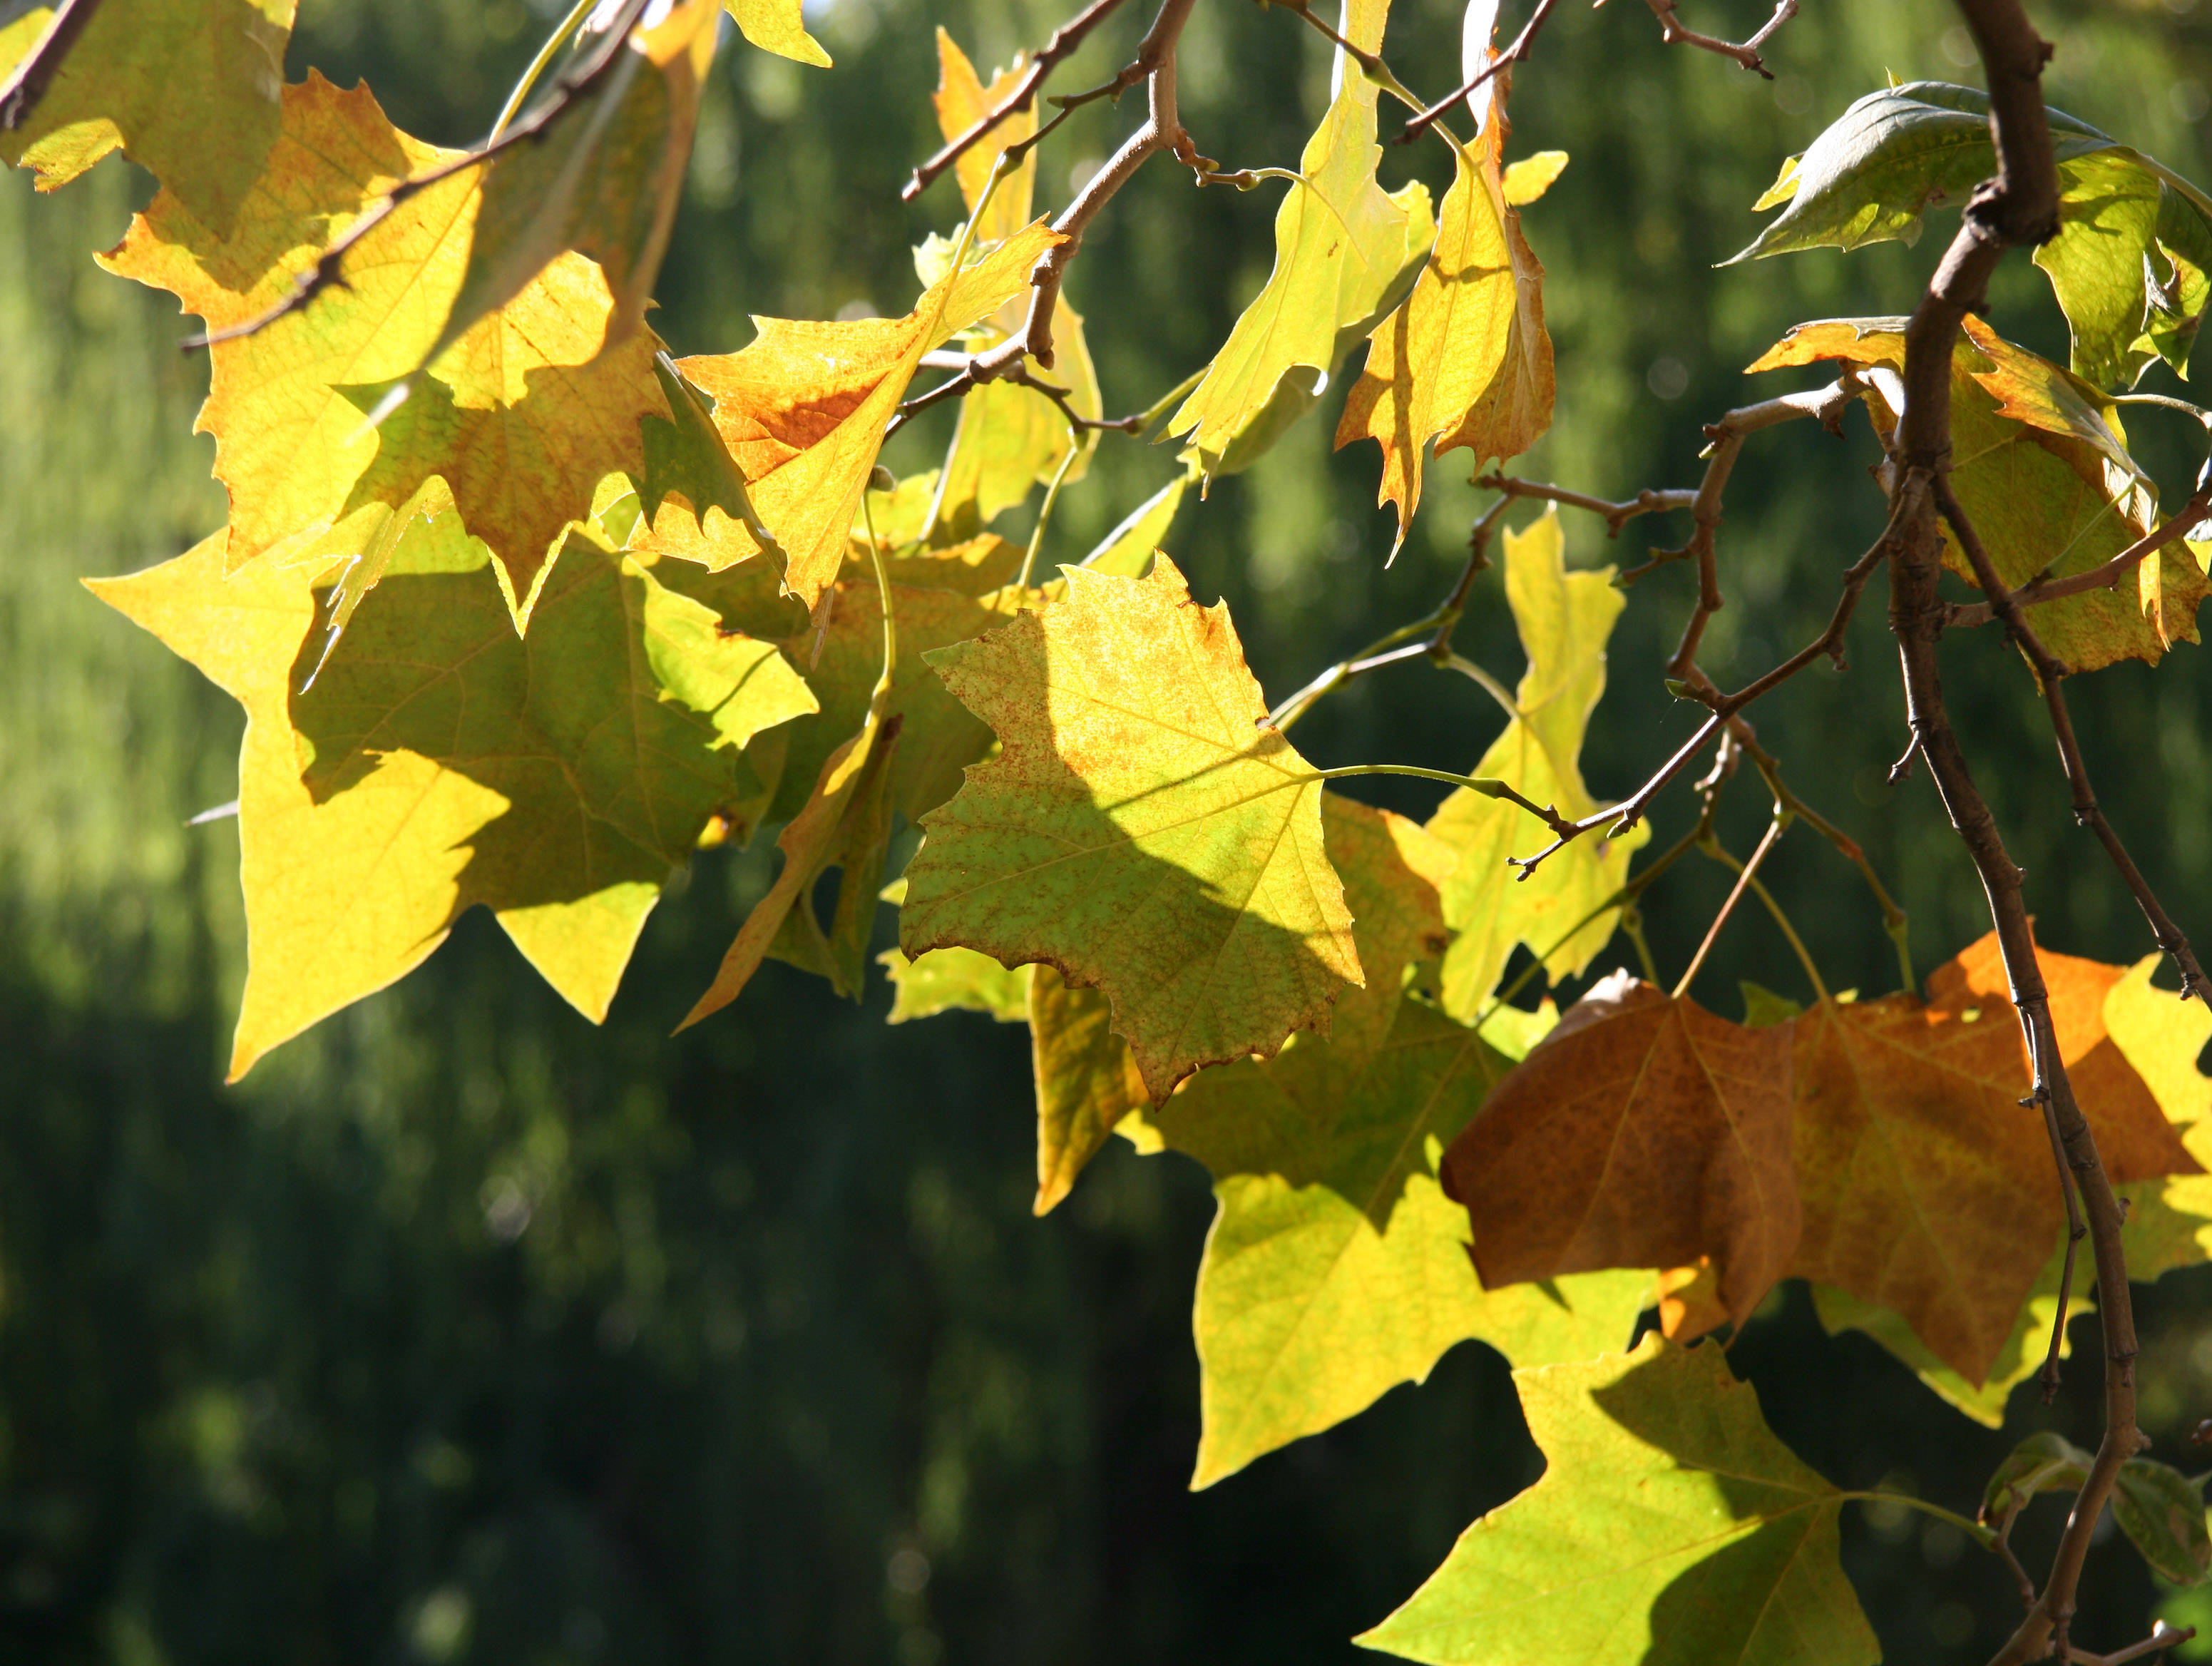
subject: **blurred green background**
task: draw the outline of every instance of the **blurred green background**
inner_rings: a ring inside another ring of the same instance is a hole
[[[94,268],[149,185],[119,160],[52,199],[0,181],[0,1659],[58,1663],[1027,1663],[1336,1661],[1437,1563],[1461,1528],[1538,1473],[1502,1364],[1472,1343],[1359,1420],[1192,1495],[1197,1393],[1188,1307],[1211,1198],[1195,1164],[1109,1150],[1055,1216],[1035,1221],[1025,1032],[963,1013],[894,1029],[778,964],[712,1025],[666,1039],[771,869],[767,850],[708,855],[653,919],[606,1027],[576,1018],[477,915],[416,976],[285,1048],[235,1090],[218,1085],[243,958],[234,823],[185,823],[235,794],[236,709],[76,583],[173,556],[221,521],[210,442],[190,433],[204,375],[168,302]],[[1748,205],[1789,155],[1882,76],[1974,79],[1964,33],[1939,0],[1812,3],[1772,46],[1773,82],[1660,43],[1642,5],[1556,16],[1513,95],[1514,153],[1563,147],[1573,165],[1528,216],[1559,356],[1559,426],[1517,471],[1610,496],[1695,482],[1700,423],[1803,374],[1745,380],[1739,368],[1802,318],[1908,309],[1951,220],[1922,244],[1713,270],[1756,229]],[[932,25],[945,23],[986,67],[1049,33],[1046,0],[832,0],[813,20],[837,67],[811,71],[731,43],[717,63],[656,323],[678,352],[735,350],[752,314],[904,310],[915,290],[908,246],[957,216],[949,181],[908,208],[896,186],[933,143]],[[1482,498],[1449,458],[1395,567],[1370,446],[1328,456],[1334,399],[1258,468],[1188,503],[1167,542],[1203,595],[1225,595],[1271,697],[1440,596]],[[1139,410],[1206,360],[1267,271],[1277,192],[1205,192],[1157,164],[1109,210],[1073,277],[1113,410]],[[1784,1438],[1843,1486],[1902,1482],[1968,1511],[1996,1458],[2029,1426],[2097,1427],[2093,1368],[2047,1411],[2022,1394],[2002,1434],[1967,1423],[1862,1338],[1826,1339],[1795,1289],[1733,1351]],[[1905,732],[1878,594],[1854,632],[1851,673],[1811,672],[1756,714],[1798,787],[1863,839],[1908,909],[1922,973],[1984,930],[1978,891],[1924,781],[1886,784]],[[1846,441],[1786,429],[1755,441],[1729,491],[1711,670],[1748,673],[1814,632],[1881,516],[1856,419]],[[2196,648],[2085,683],[2074,704],[2114,820],[2184,921],[2212,934],[2212,678]],[[1987,632],[1946,649],[1951,696],[2054,947],[2130,961],[2150,946],[2125,897],[2071,818],[2031,688]],[[289,70],[368,78],[403,125],[449,144],[480,135],[550,17],[525,0],[304,0]],[[2212,30],[2199,0],[2037,6],[2057,41],[2051,100],[2204,180]],[[1291,162],[1327,95],[1326,50],[1286,14],[1202,0],[1182,50],[1183,111],[1202,150],[1231,166]],[[1978,1659],[2013,1612],[2005,1578],[1942,1524],[1850,1516],[1845,1555],[1893,1663]],[[1497,722],[1479,690],[1416,665],[1359,683],[1301,727],[1310,756],[1469,768]],[[1680,567],[1634,590],[1585,768],[1599,793],[1625,793],[1687,727],[1656,674],[1691,598]],[[1828,848],[1793,837],[1767,871],[1838,987],[1890,988],[1895,964],[1862,886]],[[2146,1425],[2176,1462],[2179,1432],[2212,1408],[2212,1280],[2179,1277],[2144,1294]],[[1170,453],[1109,436],[1090,479],[1065,494],[1047,558],[1073,559],[1173,471]],[[2106,1649],[2140,1637],[2159,1593],[2118,1541],[2094,1554],[2078,1639]],[[1806,994],[1772,926],[1747,909],[1724,934],[1698,992],[1732,1015],[1738,976]],[[1456,81],[1457,9],[1400,0],[1388,54],[1424,90]],[[1685,964],[1726,877],[1698,864],[1653,894],[1648,921],[1662,969]],[[1086,108],[1043,151],[1039,202],[1055,205],[1138,114]],[[2063,357],[2063,330],[2041,277],[2014,261],[1997,296],[2002,331]],[[1520,665],[1495,572],[1481,580],[1460,645],[1510,682]],[[1681,529],[1568,521],[1571,561],[1628,564]],[[2197,462],[2186,423],[2145,411],[2139,453],[2179,499]],[[1072,90],[1117,68],[1145,21],[1133,5],[1060,75]],[[1742,35],[1764,18],[1754,0],[1698,0],[1694,26]],[[1385,179],[1447,177],[1431,145],[1386,153]],[[948,427],[917,423],[890,461],[927,467]],[[1747,850],[1765,806],[1740,789],[1727,827]],[[1370,796],[1425,815],[1434,793],[1400,781]],[[1662,841],[1689,820],[1679,791],[1654,816]]]

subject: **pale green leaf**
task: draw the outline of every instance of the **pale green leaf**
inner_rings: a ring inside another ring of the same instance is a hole
[[[957,1010],[983,1012],[1000,1022],[1024,1022],[1029,1015],[1029,968],[1009,970],[988,957],[963,948],[932,951],[912,961],[895,948],[877,957],[894,983],[895,999],[887,1022],[897,1024]]]

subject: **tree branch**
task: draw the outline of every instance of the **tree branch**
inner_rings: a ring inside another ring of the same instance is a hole
[[[11,73],[0,82],[0,131],[15,131],[29,119],[97,9],[100,0],[59,0],[44,31]]]
[[[1443,99],[1418,111],[1391,141],[1395,145],[1407,144],[1492,79],[1528,58],[1534,39],[1551,13],[1557,0],[1540,0],[1514,41],[1475,75]]]
[[[2208,515],[2212,515],[2212,479],[2201,481],[2195,494],[2177,513],[2149,533],[2093,570],[2055,579],[2038,579],[2010,593],[2021,606],[2028,607],[2101,588],[2114,588],[2144,561],[2203,524]],[[1947,628],[1975,628],[1990,623],[1997,615],[1993,601],[1954,605],[1947,607],[1943,621]]]
[[[1662,44],[1681,44],[1725,57],[1767,79],[1773,79],[1759,50],[1780,27],[1797,14],[1799,0],[1779,0],[1770,20],[1749,40],[1740,44],[1689,30],[1679,23],[1676,0],[1646,0],[1650,10],[1661,24]]]

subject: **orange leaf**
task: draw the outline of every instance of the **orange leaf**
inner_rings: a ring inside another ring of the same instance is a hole
[[[1444,1190],[1469,1210],[1478,1270],[1486,1287],[1608,1268],[1674,1267],[1711,1257],[1728,1315],[1741,1324],[1787,1268],[1801,1225],[1797,1187],[1790,1162],[1789,1034],[1779,1026],[1754,1031],[1733,1024],[1620,972],[1599,982],[1498,1087],[1445,1156]]]

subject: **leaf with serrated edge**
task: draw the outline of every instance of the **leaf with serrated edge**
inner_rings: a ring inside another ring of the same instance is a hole
[[[226,228],[267,161],[280,125],[283,62],[297,0],[104,0],[71,43],[47,33],[57,15],[52,6],[33,4],[0,23],[0,106],[5,106],[21,78],[51,73],[43,94],[21,124],[0,131],[0,161],[35,169],[40,191],[55,190],[118,148],[149,171],[203,222]]]
[[[922,356],[1026,289],[1036,258],[1062,239],[1041,223],[1023,229],[957,274],[947,273],[903,319],[817,322],[756,318],[757,337],[739,353],[681,360],[681,373],[714,400],[714,421],[746,481],[756,507],[786,553],[786,584],[811,609],[837,576],[884,431]],[[665,538],[658,521],[642,546],[720,568],[743,560],[759,547],[743,526],[725,522],[716,542]]]
[[[1435,246],[1405,306],[1382,321],[1370,339],[1364,366],[1346,401],[1334,438],[1337,448],[1371,437],[1383,450],[1383,468],[1377,501],[1395,502],[1401,544],[1419,502],[1425,456],[1465,447],[1476,453],[1475,463],[1526,452],[1549,426],[1555,389],[1552,348],[1541,307],[1542,269],[1521,232],[1518,211],[1505,201],[1498,167],[1503,122],[1456,155],[1455,179],[1443,201]]]
[[[470,218],[437,191],[411,198],[383,222],[376,244],[392,258],[255,333],[213,346],[210,392],[198,427],[216,436],[216,473],[231,496],[227,563],[233,571],[274,550],[319,568],[365,550],[433,475],[445,480],[467,530],[490,546],[520,605],[570,524],[587,518],[599,482],[610,472],[642,472],[641,418],[671,416],[652,369],[653,341],[645,331],[601,353],[613,301],[599,269],[579,254],[560,256],[502,308],[462,335],[413,385],[410,398],[376,429],[364,423],[394,379],[409,376],[437,337],[459,279]],[[337,225],[350,222],[399,180],[447,156],[394,129],[364,88],[342,92],[315,74],[284,92],[283,129],[229,234],[216,235],[165,192],[103,261],[112,270],[173,293],[216,330],[260,317],[290,292]]]
[[[2071,374],[1998,337],[1978,319],[1969,318],[1954,355],[1952,384],[1954,459],[1950,480],[2004,581],[2015,587],[2042,574],[2061,577],[2099,567],[2150,530],[2158,519],[2154,492],[2128,454],[2118,407]],[[2197,613],[2208,586],[2194,556],[2179,540],[2136,568],[2134,581],[2062,599],[2033,609],[2033,623],[2044,642],[2074,671],[2085,672],[2132,657],[2154,664],[2174,641],[2197,640]],[[1864,367],[1886,422],[1893,424],[1902,398],[1903,319],[1832,319],[1800,325],[1750,368],[1758,371],[1832,359]],[[1946,530],[1946,564],[1972,582],[1972,568]]]
[[[1025,73],[1022,64],[998,73],[988,85],[982,82],[967,55],[940,24],[935,33],[939,78],[932,100],[942,136],[948,143],[959,137],[1010,97]],[[1036,110],[1032,106],[1012,112],[960,155],[953,168],[964,205],[972,212],[989,183],[1000,157],[1011,146],[1030,139],[1036,130]],[[1029,223],[1036,170],[1036,153],[1033,148],[1000,184],[984,218],[974,228],[976,237],[986,243],[1010,236]]]
[[[2056,1193],[2047,1137],[2039,1115],[2018,1105],[2031,1078],[1992,933],[1931,976],[1928,1005],[1910,994],[1818,1006],[1795,1022],[1796,1164],[1804,1206],[1804,1232],[1790,1271],[1897,1311],[1935,1355],[1973,1385],[1988,1379],[2052,1254],[2048,1224],[2020,1201]],[[2115,1181],[2141,1180],[2194,1168],[2194,1163],[2103,1025],[2103,1003],[2122,970],[2046,952],[2039,955],[2063,1060]]]
[[[1443,890],[1446,921],[1455,935],[1443,963],[1442,1005],[1455,1018],[1471,1023],[1489,999],[1516,944],[1547,956],[1545,969],[1554,980],[1578,975],[1613,936],[1619,912],[1601,914],[1565,942],[1565,933],[1598,909],[1627,878],[1630,854],[1649,839],[1642,826],[1620,839],[1582,839],[1557,852],[1526,880],[1517,880],[1505,860],[1547,836],[1543,827],[1516,806],[1458,787],[1440,804],[1427,829],[1455,850],[1459,863]],[[1475,775],[1503,780],[1534,801],[1578,818],[1599,808],[1582,779],[1578,760],[1589,720],[1604,690],[1607,641],[1626,602],[1608,569],[1568,572],[1559,520],[1550,508],[1523,531],[1506,530],[1504,541],[1505,591],[1528,666],[1513,697],[1516,714],[1476,764]]]
[[[1200,607],[1172,562],[1162,556],[1146,581],[1121,580],[1071,568],[1066,598],[929,658],[954,694],[996,732],[1000,754],[972,769],[957,796],[921,819],[927,837],[909,867],[901,945],[909,955],[955,944],[981,950],[1009,965],[1043,961],[1106,994],[1156,1102],[1201,1065],[1275,1051],[1294,1030],[1325,1030],[1337,994],[1362,982],[1340,886],[1322,846],[1320,781],[1281,734],[1261,724],[1267,710],[1224,606]]]
[[[232,1073],[331,1012],[398,979],[430,953],[463,909],[483,902],[549,982],[589,1018],[602,1017],[647,911],[738,782],[738,751],[757,732],[812,708],[811,696],[769,644],[721,634],[715,616],[589,544],[574,549],[541,602],[540,630],[516,639],[483,552],[449,515],[416,525],[401,542],[392,571],[305,696],[293,693],[319,650],[311,575],[269,564],[225,580],[221,534],[148,573],[94,583],[94,592],[190,660],[247,708],[239,811],[250,958]]]
[[[1787,1268],[1801,1227],[1797,1183],[1790,1165],[1790,1034],[1779,1027],[1751,1031],[1621,973],[1598,982],[1499,1085],[1446,1153],[1444,1191],[1469,1211],[1477,1264],[1486,1286],[1617,1267],[1676,1267],[1711,1256],[1718,1273],[1722,1300],[1739,1326]]]
[[[1840,1566],[1838,1520],[1844,1495],[1791,1454],[1764,1424],[1753,1389],[1732,1378],[1723,1352],[1710,1343],[1685,1350],[1651,1335],[1632,1354],[1514,1372],[1530,1432],[1548,1463],[1535,1486],[1467,1529],[1440,1569],[1395,1614],[1356,1640],[1365,1646],[1443,1666],[1868,1666],[1880,1659],[1880,1648]]]
[[[1376,87],[1338,50],[1332,102],[1302,155],[1299,181],[1289,185],[1275,219],[1275,264],[1268,281],[1239,319],[1200,383],[1171,419],[1169,435],[1187,435],[1198,471],[1208,479],[1247,467],[1312,405],[1349,352],[1405,291],[1435,232],[1425,188],[1415,183],[1393,195],[1377,184]],[[1344,21],[1345,36],[1364,51],[1380,49],[1389,0],[1349,0]]]

